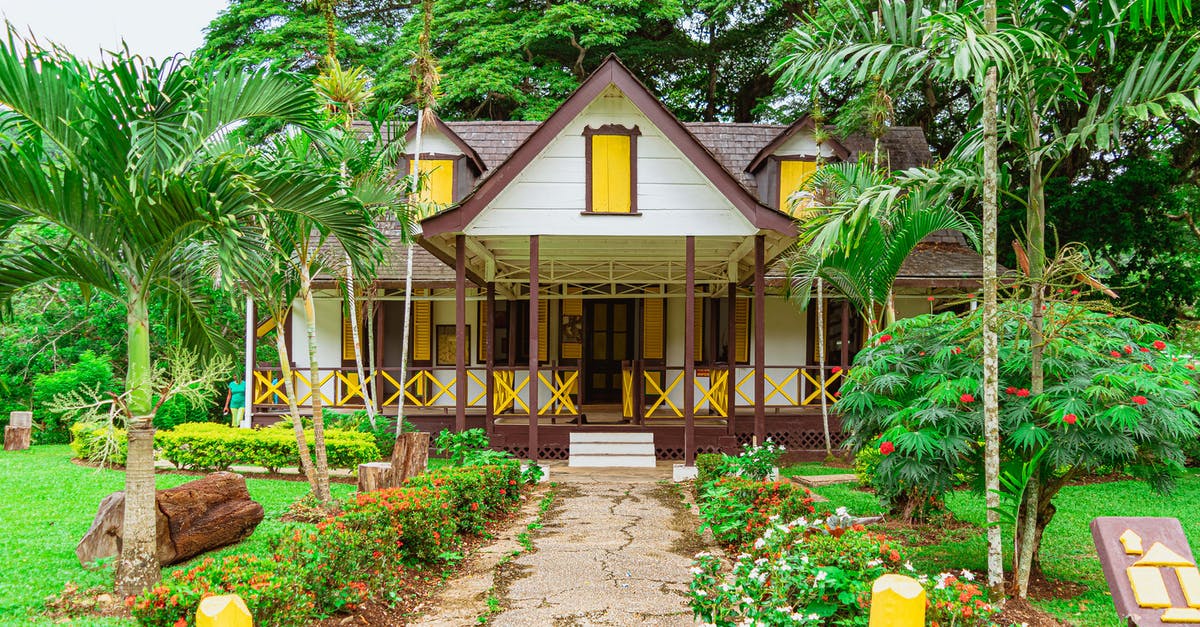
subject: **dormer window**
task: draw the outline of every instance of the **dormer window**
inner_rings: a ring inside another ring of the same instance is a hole
[[[584,214],[638,214],[637,203],[637,175],[636,168],[637,158],[636,141],[641,132],[636,125],[632,128],[609,124],[593,130],[590,126],[584,129],[586,173],[586,208]]]
[[[410,174],[414,171],[414,166],[419,168],[423,180],[421,190],[418,196],[418,202],[426,205],[430,204],[443,206],[452,204],[454,200],[454,172],[455,160],[436,155],[422,156],[419,162],[410,161]]]
[[[785,157],[779,159],[778,186],[779,194],[777,201],[779,210],[799,219],[812,203],[811,195],[800,190],[816,170],[816,161],[811,157]]]

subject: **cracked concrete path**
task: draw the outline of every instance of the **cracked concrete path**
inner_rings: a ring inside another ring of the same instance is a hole
[[[531,535],[535,551],[523,553],[507,566],[498,586],[503,610],[493,615],[489,624],[500,626],[557,625],[651,625],[668,626],[695,625],[687,600],[692,555],[707,548],[695,531],[698,523],[676,486],[664,481],[662,470],[555,469],[553,479],[562,483],[555,503],[540,528]]]

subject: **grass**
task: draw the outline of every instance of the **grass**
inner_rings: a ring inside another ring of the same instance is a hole
[[[829,466],[819,462],[803,462],[781,468],[780,474],[787,477],[796,476],[811,476],[826,475],[853,474],[853,468]]]
[[[1089,522],[1099,516],[1155,516],[1179,518],[1192,547],[1200,547],[1200,477],[1191,474],[1179,482],[1175,491],[1169,496],[1157,494],[1143,483],[1131,480],[1065,487],[1054,502],[1058,511],[1046,531],[1040,559],[1049,579],[1075,582],[1087,586],[1087,591],[1074,599],[1038,601],[1034,603],[1067,623],[1089,627],[1118,627],[1122,625],[1115,612],[1090,533]],[[982,572],[986,570],[986,548],[984,534],[975,529],[968,533],[947,533],[943,542],[910,550],[912,561],[922,571],[933,573],[964,568]],[[853,514],[866,515],[882,512],[873,494],[855,491],[852,484],[818,488],[814,491],[829,499],[829,507],[846,506]],[[983,525],[985,514],[981,496],[968,491],[951,493],[946,502],[949,509],[959,519],[979,525]],[[1005,534],[1006,566],[1011,562],[1011,537]]]
[[[102,568],[87,571],[79,565],[74,553],[75,546],[90,526],[100,500],[109,493],[123,489],[124,474],[120,471],[91,469],[72,464],[70,447],[63,446],[36,446],[26,451],[0,453],[0,491],[5,497],[0,503],[0,521],[5,521],[0,536],[0,555],[5,556],[0,566],[0,625],[29,624],[30,618],[42,612],[45,599],[62,591],[65,584],[72,582],[82,590],[97,586],[110,586],[112,581],[111,562]],[[290,504],[308,492],[308,484],[298,481],[247,479],[247,486],[252,498],[263,505],[266,517],[248,540],[207,555],[214,556],[244,552],[265,554],[271,538],[291,526],[278,520]],[[171,488],[197,477],[163,474],[157,477],[158,488]],[[344,496],[355,490],[353,485],[333,484],[334,497]],[[72,624],[117,625],[121,621],[107,620]]]

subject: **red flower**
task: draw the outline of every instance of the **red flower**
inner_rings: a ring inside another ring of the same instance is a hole
[[[1156,349],[1160,351],[1166,349],[1166,345],[1162,340],[1157,340],[1153,342],[1152,346]]]
[[[1186,363],[1185,367],[1190,370],[1195,370],[1196,368],[1194,364],[1189,364],[1191,363],[1187,364]]]
[[[1113,350],[1110,354],[1113,356],[1111,357],[1117,358],[1121,357],[1121,353],[1117,351]]]
[[[932,302],[933,302],[937,299],[933,296],[929,296],[928,298],[927,296],[927,301]]]
[[[967,296],[968,299],[973,299],[975,298],[975,294],[971,293],[967,294]]]
[[[1148,404],[1148,399],[1144,396],[1139,395],[1131,397],[1132,402],[1138,405],[1144,406],[1144,405]]]
[[[1126,345],[1123,350],[1127,354],[1132,354],[1134,351],[1132,347],[1128,345]]]
[[[1147,364],[1143,364],[1143,368],[1148,372],[1153,372],[1154,369],[1152,365]]]
[[[1014,386],[1010,386],[1005,389],[1006,394],[1012,395],[1017,393],[1017,388],[1013,387]]]
[[[382,552],[381,552],[377,550],[372,553],[372,557],[375,559],[379,559],[383,556]]]
[[[880,444],[879,450],[881,454],[885,456],[889,455],[894,452],[895,448],[893,443],[890,441],[886,441]]]
[[[960,400],[964,403],[971,403],[975,401],[973,394],[965,393],[960,396]]]
[[[833,366],[831,369],[831,373],[834,374],[840,373],[843,369],[839,366]]]
[[[956,346],[957,347],[952,348],[952,354],[959,354],[963,351],[962,350],[961,348]]]
[[[181,617],[174,623],[173,627],[187,627],[187,622],[186,618]]]
[[[1150,352],[1150,349],[1146,347],[1139,347],[1139,350],[1142,352]]]
[[[1017,390],[1016,395],[1023,398],[1030,396],[1030,392],[1027,388],[1022,388]]]
[[[1079,290],[1075,289],[1074,289],[1069,293],[1073,296],[1079,295]]]
[[[1077,416],[1072,413],[1068,413],[1063,416],[1064,422],[1070,425],[1076,424],[1077,420]]]
[[[892,335],[888,334],[885,334],[880,337],[880,342],[882,343],[890,341],[892,339]]]

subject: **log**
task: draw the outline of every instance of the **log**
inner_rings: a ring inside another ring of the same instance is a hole
[[[234,473],[218,472],[174,488],[157,492],[157,551],[159,562],[164,566],[181,562],[211,550],[239,542],[250,535],[263,518],[264,512],[261,505],[250,499],[243,477]],[[104,558],[120,554],[124,512],[124,492],[116,492],[103,499],[91,527],[77,546],[76,555],[82,565]]]
[[[373,462],[359,465],[358,470],[358,489],[359,493],[369,492],[394,487],[392,465],[388,462]]]
[[[9,425],[5,427],[4,438],[4,451],[14,451],[25,450],[30,447],[31,435],[31,427],[22,427]]]
[[[426,432],[401,433],[396,440],[392,453],[391,464],[393,471],[394,486],[399,486],[412,477],[419,475],[427,469],[430,434]]]

